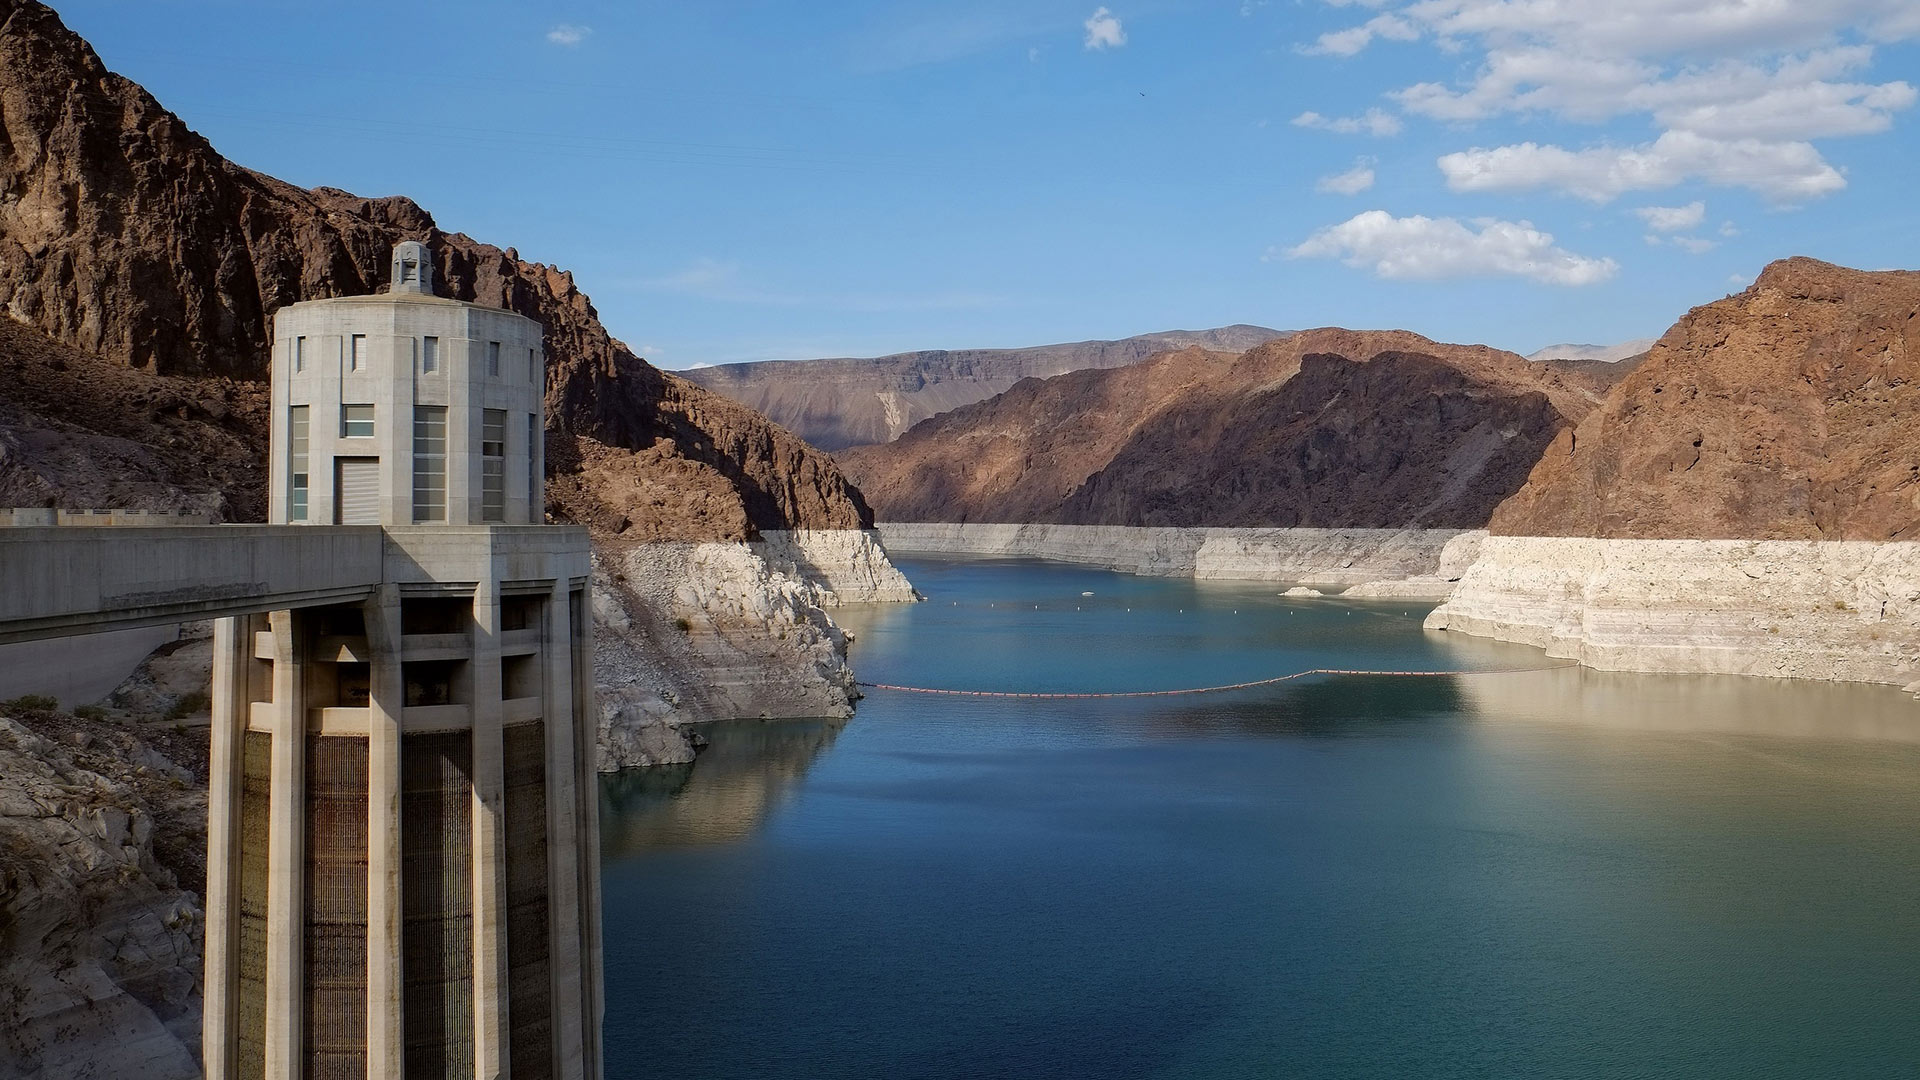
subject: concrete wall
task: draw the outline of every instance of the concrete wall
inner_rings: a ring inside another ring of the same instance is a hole
[[[26,508],[0,508],[0,527],[65,526],[134,526],[148,527],[174,525],[209,525],[215,522],[211,515],[182,513],[154,513],[115,509],[63,509],[30,507]]]

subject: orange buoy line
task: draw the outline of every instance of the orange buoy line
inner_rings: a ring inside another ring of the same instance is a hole
[[[1255,688],[1278,684],[1314,675],[1375,676],[1382,677],[1444,677],[1537,672],[1577,666],[1573,661],[1568,663],[1519,668],[1428,671],[1338,669],[1316,668],[1268,679],[1206,687],[1148,691],[1055,693],[1041,692],[965,690],[918,687],[860,681],[856,685],[875,689],[932,695],[1024,699],[1092,699],[1135,698],[1205,694]]]

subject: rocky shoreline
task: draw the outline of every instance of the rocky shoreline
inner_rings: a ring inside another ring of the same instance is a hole
[[[1487,538],[1448,600],[1429,615],[1426,626],[1531,645],[1600,670],[1675,673],[1715,673],[1895,684],[1920,692],[1920,543],[1847,541],[1646,540],[1495,536]]]
[[[859,696],[847,655],[848,635],[834,623],[827,609],[846,603],[912,601],[919,597],[871,533],[852,529],[767,533],[752,543],[597,543],[594,556],[595,669],[598,692],[602,771],[693,761],[698,739],[685,725],[732,718],[846,717]]]
[[[1442,600],[1450,593],[1452,581],[1463,573],[1484,533],[1477,530],[1373,529],[1199,528],[1044,524],[881,523],[876,527],[887,549],[902,553],[1030,557],[1099,566],[1139,575],[1272,581],[1320,589],[1342,589],[1352,596]]]
[[[1044,558],[1146,575],[1272,581],[1359,598],[1437,602],[1426,627],[1525,644],[1598,670],[1661,673],[1712,673],[1892,684],[1920,694],[1920,542],[1656,540],[1489,536],[1483,531],[1142,528],[1104,526],[920,523],[882,523],[878,528],[888,548],[901,553]]]

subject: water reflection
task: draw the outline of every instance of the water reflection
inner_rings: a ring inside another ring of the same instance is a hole
[[[709,743],[693,764],[628,770],[601,778],[600,805],[603,858],[614,858],[653,849],[734,843],[748,837],[791,792],[820,755],[831,745],[847,722],[842,718],[774,721],[748,720],[718,722],[701,727]]]
[[[1920,704],[1894,687],[1738,676],[1658,675],[1566,668],[1547,671],[1479,676],[1457,680],[1462,699],[1473,717],[1490,722],[1562,723],[1617,730],[1920,743]]]

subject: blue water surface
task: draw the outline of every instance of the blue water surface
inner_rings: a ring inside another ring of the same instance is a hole
[[[1056,692],[1153,690],[1248,681],[1315,667],[1507,673],[1429,678],[1326,676],[1215,696],[1058,701],[956,698],[871,690],[853,720],[723,723],[696,765],[608,777],[602,790],[608,1066],[611,1077],[1780,1077],[1920,1075],[1920,704],[1889,689],[1732,678],[1613,675],[1556,665],[1534,650],[1421,630],[1425,605],[1279,597],[1276,586],[1141,578],[1035,561],[904,561],[927,603],[844,610],[863,680],[919,686]]]

